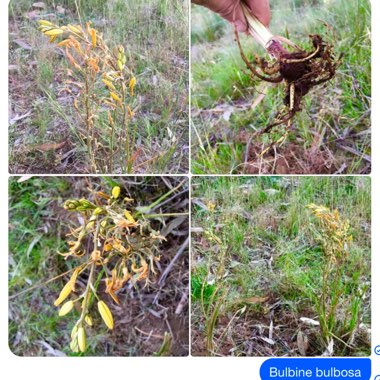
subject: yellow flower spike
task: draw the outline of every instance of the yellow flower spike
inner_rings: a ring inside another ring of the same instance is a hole
[[[60,293],[59,297],[55,300],[54,305],[54,306],[58,306],[69,296],[73,289],[73,285],[71,281],[69,281],[63,288]]]
[[[91,327],[92,325],[93,327],[93,321],[90,315],[87,314],[85,317],[85,321],[87,325]]]
[[[119,186],[115,186],[114,188],[113,186],[112,193],[112,197],[115,199],[117,199],[120,195],[121,190]]]
[[[134,96],[134,88],[136,84],[136,79],[135,77],[131,77],[133,78],[131,79],[129,84],[130,92],[131,96]]]
[[[113,329],[114,325],[112,314],[108,307],[103,301],[99,301],[98,304],[98,309],[101,316],[104,322],[109,329]]]
[[[63,305],[59,311],[59,316],[64,316],[70,312],[73,308],[74,307],[74,303],[73,301],[69,301],[64,304]]]
[[[86,334],[85,330],[82,326],[78,328],[78,343],[79,349],[82,353],[83,352],[86,350]]]

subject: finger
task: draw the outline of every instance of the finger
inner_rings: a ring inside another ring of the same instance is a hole
[[[239,32],[243,32],[247,30],[248,26],[242,9],[240,6],[240,0],[220,0],[217,2],[213,2],[213,10],[219,14],[224,18],[230,22],[234,24]]]
[[[271,17],[271,13],[269,4],[269,0],[246,0],[246,2],[248,6],[252,12],[253,15],[266,26],[268,27],[270,22]]]

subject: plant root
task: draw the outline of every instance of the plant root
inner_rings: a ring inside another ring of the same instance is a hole
[[[241,56],[247,67],[253,75],[261,80],[273,83],[279,83],[283,82],[285,86],[284,109],[280,110],[275,117],[274,121],[258,133],[262,134],[270,132],[273,127],[290,122],[297,112],[301,111],[303,97],[314,87],[324,83],[332,79],[342,61],[342,54],[336,59],[332,45],[324,41],[320,35],[310,35],[310,38],[313,50],[309,51],[302,50],[298,47],[296,52],[290,52],[284,48],[276,36],[268,43],[267,50],[270,55],[275,58],[275,62],[270,62],[263,58],[256,56],[254,62],[250,62],[243,52],[238,33],[235,28],[235,35]]]

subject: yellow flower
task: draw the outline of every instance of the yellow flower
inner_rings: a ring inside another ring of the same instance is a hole
[[[133,78],[131,79],[129,84],[130,92],[131,96],[134,96],[134,88],[136,84],[136,79],[135,77],[131,77]]]
[[[128,221],[132,223],[136,223],[135,219],[133,217],[128,210],[125,210],[124,212],[124,216],[126,217]]]
[[[59,311],[59,316],[63,316],[67,314],[72,310],[74,306],[74,302],[72,301],[68,301],[63,305]]]
[[[106,79],[102,79],[103,83],[109,88],[113,90],[117,90],[116,89],[112,82]]]
[[[83,327],[79,327],[78,330],[78,342],[79,350],[82,352],[84,352],[86,348],[86,335],[85,330]]]
[[[121,103],[121,101],[118,95],[113,92],[110,92],[110,97],[111,95],[112,99],[120,103]]]
[[[91,29],[91,30],[92,46],[95,47],[96,47],[97,41],[96,31],[95,29]]]
[[[113,329],[114,325],[112,314],[108,307],[103,301],[99,301],[98,304],[98,309],[101,316],[104,322],[109,329]]]
[[[73,289],[73,285],[71,281],[69,281],[63,288],[60,293],[59,297],[55,300],[54,305],[54,306],[58,306],[69,296]]]
[[[50,36],[57,36],[61,34],[63,34],[63,30],[58,28],[53,28],[55,29],[51,29],[44,32],[45,35]]]
[[[93,326],[93,321],[90,315],[87,314],[85,317],[85,322],[86,322],[88,326]]]
[[[50,22],[45,20],[39,20],[38,23],[42,26],[52,26],[54,25]]]
[[[119,186],[115,186],[114,188],[113,186],[112,193],[112,197],[115,199],[117,199],[120,195],[121,190]]]

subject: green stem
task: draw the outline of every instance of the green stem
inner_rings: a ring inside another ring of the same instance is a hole
[[[161,217],[178,216],[184,216],[189,214],[187,213],[166,213],[162,214],[152,214],[144,215],[145,218],[150,218]]]
[[[82,307],[82,312],[80,317],[77,323],[79,326],[84,319],[88,311],[90,297],[91,293],[90,292],[94,274],[95,266],[95,262],[92,262],[90,269],[90,273],[88,279],[86,288],[84,293]],[[98,221],[97,226],[94,234],[93,245],[93,250],[96,250],[99,231],[100,229],[100,224]]]
[[[140,215],[144,214],[148,214],[152,208],[153,208],[168,197],[170,195],[181,187],[187,180],[188,179],[184,180],[178,185],[165,194],[155,201],[150,205],[148,206],[142,207],[133,215],[136,217]],[[145,215],[146,218],[147,215]]]

